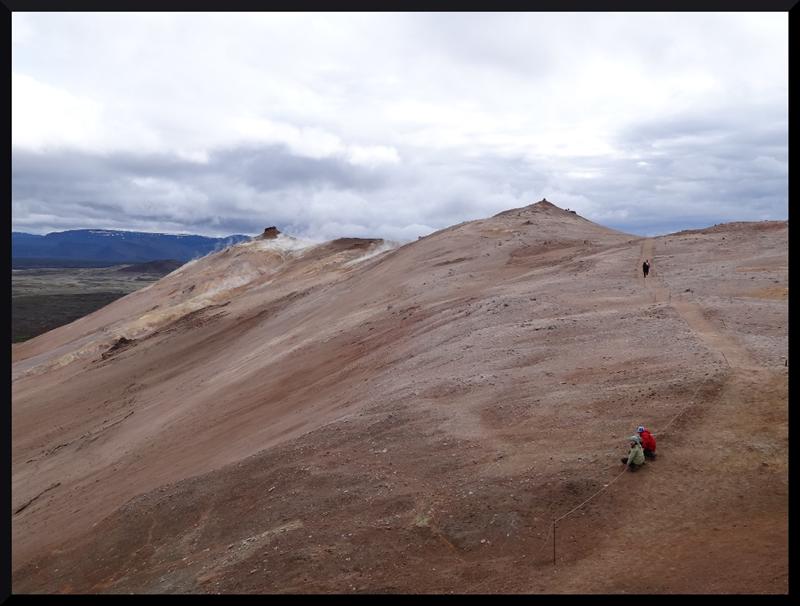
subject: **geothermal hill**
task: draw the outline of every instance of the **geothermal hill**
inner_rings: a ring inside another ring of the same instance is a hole
[[[545,201],[446,229],[399,248],[378,240],[342,239],[315,246],[274,231],[182,266],[164,278],[80,320],[13,347],[12,571],[14,592],[526,592],[788,592],[788,460],[788,222],[735,223],[649,239],[612,231]],[[621,472],[627,439],[643,423],[657,436],[659,457],[634,474]],[[650,278],[640,275],[643,258],[653,261]],[[551,520],[566,514],[557,524],[555,566]]]

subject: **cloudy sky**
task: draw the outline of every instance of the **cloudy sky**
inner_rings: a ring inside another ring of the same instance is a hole
[[[277,14],[273,13],[17,13],[12,13],[12,229],[37,233],[76,228],[108,228],[212,235],[257,234],[268,224],[302,237],[376,236],[405,241],[447,226],[547,198],[599,223],[636,234],[652,235],[735,220],[787,219],[788,207],[788,13]]]

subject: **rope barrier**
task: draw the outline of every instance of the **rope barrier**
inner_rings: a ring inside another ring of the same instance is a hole
[[[703,385],[698,385],[692,397],[686,405],[666,424],[660,432],[653,435],[663,436],[666,432],[670,425],[684,413],[688,408],[696,403],[697,394],[702,386]]]
[[[562,515],[552,520],[547,533],[540,547],[534,554],[538,556],[549,543],[549,539],[554,533],[557,523],[566,518],[580,509],[585,505],[605,491],[625,474],[627,467],[600,489],[588,497],[583,501]],[[696,388],[691,399],[663,428],[660,432],[653,434],[656,436],[662,436],[666,434],[668,429],[688,408],[696,403],[697,394],[704,385],[700,384]],[[555,552],[555,536],[554,538],[554,554]],[[495,461],[496,466],[500,461]]]
[[[566,518],[580,509],[595,498],[604,492],[620,478],[624,475],[627,470],[627,466],[619,474],[597,491],[588,497],[583,501],[562,515],[553,519],[543,542],[539,549],[533,555],[538,556],[548,544],[551,534],[553,538],[553,565],[556,565],[556,535],[555,533],[558,522]],[[691,399],[688,402],[659,432],[653,435],[660,436],[664,436],[669,428],[688,408],[696,403],[697,395],[703,385],[701,382],[696,388]],[[732,367],[724,352],[721,352],[729,368]],[[671,304],[671,291],[668,289],[668,299]],[[486,581],[477,584],[477,586],[485,585]],[[500,463],[497,460],[495,464]]]
[[[553,519],[552,525],[546,537],[543,545],[537,554],[547,545],[550,534],[553,534],[553,563],[555,566],[556,560],[556,546],[555,531],[557,523],[580,509],[589,502],[598,496],[606,490],[621,477],[627,471],[627,467],[606,485],[564,514],[557,518]],[[697,394],[702,386],[700,383],[696,388],[692,397],[689,401],[663,428],[660,432],[654,435],[661,436],[665,435],[668,429],[688,408],[696,403]],[[725,352],[721,352],[726,363],[731,367],[730,363],[724,353]],[[671,301],[671,291],[668,291],[670,303]]]
[[[593,494],[564,514],[553,520],[551,528],[548,533],[542,546],[537,552],[537,556],[547,544],[550,534],[553,534],[553,546],[554,556],[553,563],[555,566],[556,560],[555,528],[558,522],[564,519],[580,509],[589,502],[606,490],[621,477],[626,473],[627,467],[602,488]],[[695,403],[697,394],[703,385],[698,385],[691,400],[669,421],[659,433],[654,435],[663,436],[671,424],[676,420],[691,406]]]
[[[567,517],[579,509],[584,505],[604,491],[620,478],[625,472],[625,469],[612,480],[602,488],[575,507],[566,513],[559,517],[554,520],[555,524],[556,523]]]
[[[567,517],[582,507],[587,503],[606,490],[624,474],[626,470],[624,470],[602,488],[566,513],[553,521],[557,522]],[[691,400],[667,423],[661,431],[653,435],[662,436],[666,433],[667,428],[691,406],[695,403],[696,396],[702,385],[698,385]]]
[[[550,537],[552,533],[554,524],[551,524],[548,528],[548,532],[545,538],[541,547],[540,548],[536,553],[537,556],[547,545]]]
[[[607,490],[612,485],[624,475],[627,470],[627,466],[619,474],[597,491],[568,511],[557,518],[553,518],[548,528],[548,531],[539,549],[534,552],[534,557],[538,556],[549,543],[550,537],[553,536],[553,565],[556,565],[556,527],[559,522],[582,508],[588,503]],[[691,399],[688,402],[659,432],[653,435],[660,436],[664,436],[671,425],[686,412],[688,408],[696,404],[697,394],[703,386],[702,382],[696,388]],[[436,533],[456,554],[463,561],[457,549],[437,531]],[[470,587],[473,589],[486,585],[491,579],[486,579]],[[733,368],[724,352],[720,352],[729,368]],[[671,304],[671,291],[667,288],[668,300]],[[500,460],[496,460],[492,467],[499,465]]]

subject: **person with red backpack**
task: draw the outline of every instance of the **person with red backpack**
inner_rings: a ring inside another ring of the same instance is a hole
[[[637,431],[640,437],[642,448],[643,448],[644,456],[650,459],[656,459],[656,441],[653,435],[643,426],[638,426]]]

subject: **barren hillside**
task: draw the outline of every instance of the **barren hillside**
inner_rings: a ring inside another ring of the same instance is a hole
[[[736,223],[649,239],[612,231],[544,201],[479,221],[460,224],[396,249],[378,240],[342,239],[316,246],[286,236],[243,243],[200,259],[76,322],[12,347],[12,433],[13,590],[17,592],[468,592],[726,592],[784,593],[788,591],[788,222]],[[659,457],[635,474],[619,474],[627,438],[642,423],[658,437]],[[551,523],[609,484],[606,489],[557,524],[555,564]],[[645,256],[654,264],[646,283],[639,268]],[[629,571],[647,553],[635,576]]]

